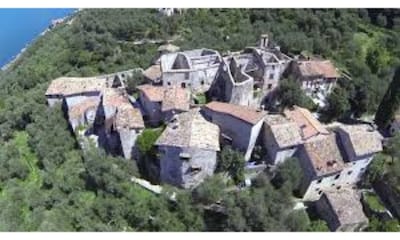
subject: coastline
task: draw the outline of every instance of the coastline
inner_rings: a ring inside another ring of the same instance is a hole
[[[41,37],[52,30],[59,25],[65,23],[71,25],[74,19],[73,16],[78,12],[82,10],[83,9],[78,9],[62,18],[56,19],[52,19],[46,29],[44,30],[35,37],[22,48],[16,55],[12,57],[12,59],[2,66],[1,65],[0,71],[4,72],[11,67],[14,63],[18,61],[25,51],[35,42]],[[66,23],[66,20],[71,17],[73,18],[69,19]]]

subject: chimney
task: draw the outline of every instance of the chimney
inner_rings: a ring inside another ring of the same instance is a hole
[[[262,34],[260,38],[260,48],[264,49],[268,48],[269,41],[268,34]]]

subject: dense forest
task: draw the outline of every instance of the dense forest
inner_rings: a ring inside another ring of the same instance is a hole
[[[87,76],[139,67],[146,68],[156,53],[158,46],[154,44],[134,45],[133,41],[143,39],[155,39],[172,40],[183,49],[206,47],[222,51],[236,51],[255,44],[261,33],[269,33],[272,40],[287,54],[297,54],[304,51],[332,59],[339,68],[350,76],[351,80],[342,82],[335,100],[342,99],[340,115],[350,109],[355,115],[374,114],[391,81],[394,67],[400,64],[400,10],[374,9],[190,9],[172,17],[160,16],[155,9],[87,9],[76,13],[71,24],[62,24],[35,41],[18,61],[0,75],[0,231],[241,231],[327,231],[326,225],[317,219],[312,219],[303,211],[287,212],[295,204],[290,200],[299,175],[293,160],[284,165],[278,175],[279,184],[272,184],[264,174],[259,177],[254,187],[239,192],[221,191],[226,184],[218,174],[209,179],[191,194],[175,189],[178,193],[176,202],[170,201],[167,197],[155,195],[131,183],[130,177],[139,175],[135,163],[111,156],[94,149],[82,152],[68,126],[60,108],[47,108],[44,93],[50,81],[58,76]],[[240,161],[240,156],[225,149],[222,169],[229,170],[230,162]],[[398,185],[400,172],[380,170],[374,173],[391,179]],[[221,211],[210,211],[206,206],[215,201],[223,203]]]

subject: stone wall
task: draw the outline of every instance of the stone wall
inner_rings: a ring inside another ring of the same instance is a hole
[[[244,153],[246,161],[249,160],[256,141],[259,133],[261,129],[263,121],[260,121],[260,123],[254,126],[248,123],[224,113],[214,112],[208,109],[203,109],[207,119],[216,124],[220,127],[222,133],[228,136],[232,139],[232,147]]]
[[[217,153],[214,151],[192,148],[183,148],[168,146],[159,146],[160,160],[160,174],[161,182],[163,182],[188,189],[196,186],[202,182],[206,177],[212,175],[216,167],[216,161]],[[189,158],[182,158],[182,153],[191,157]],[[201,168],[198,172],[194,172],[192,168]]]

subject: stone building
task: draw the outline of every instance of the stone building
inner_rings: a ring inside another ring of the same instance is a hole
[[[191,101],[191,95],[188,89],[184,89],[177,86],[172,86],[168,87],[149,85],[143,85],[136,87],[140,92],[140,100],[141,106],[144,111],[145,117],[147,122],[151,125],[155,126],[159,125],[163,121],[167,121],[174,115],[179,113],[188,111],[190,107]]]
[[[366,170],[368,165],[372,160],[375,154],[382,151],[382,143],[383,137],[371,126],[367,124],[347,125],[341,124],[335,131],[337,132],[340,138],[341,142],[341,147],[344,151],[344,158],[346,162],[341,179],[342,183],[345,184],[352,185],[358,182]]]
[[[136,138],[144,127],[142,116],[139,109],[134,108],[125,91],[124,82],[135,70],[129,70],[112,74],[100,76],[82,78],[64,77],[58,78],[52,81],[46,92],[46,96],[49,106],[53,106],[58,102],[63,102],[62,106],[67,115],[71,128],[75,133],[79,133],[78,137],[86,137],[96,141],[95,146],[101,146],[107,151],[114,154],[122,154],[126,159],[131,159]]]
[[[96,98],[89,98],[78,103],[74,105],[70,104],[68,110],[68,120],[71,127],[74,132],[81,126],[88,126],[92,127],[94,123],[96,116],[99,104],[100,104],[100,97]]]
[[[260,47],[251,47],[245,48],[242,52],[232,53],[224,57],[214,82],[208,94],[212,98],[217,101],[221,101],[239,105],[257,107],[266,102],[273,97],[274,91],[292,59],[286,55],[279,51],[279,47],[271,48],[268,45],[268,37],[264,34],[260,40],[261,44]]]
[[[90,77],[60,77],[56,79],[52,80],[45,94],[49,107],[53,106],[56,102],[61,102],[66,98],[68,106],[78,103],[87,99],[93,98],[98,98],[101,94],[102,90],[106,88],[124,88],[126,79],[130,76],[133,76],[134,72],[138,71],[138,69],[132,69],[123,71],[110,74]]]
[[[360,196],[355,190],[348,188],[343,188],[338,191],[324,191],[323,195],[316,203],[316,207],[317,211],[321,218],[327,222],[328,226],[331,231],[338,231],[355,232],[360,231],[367,227],[369,222],[363,211],[362,205],[360,201]]]
[[[155,143],[158,148],[160,159],[159,163],[160,167],[160,181],[180,187],[187,188],[191,188],[195,187],[203,181],[208,176],[212,175],[216,167],[217,152],[220,150],[219,141],[219,130],[218,126],[205,120],[198,109],[191,109],[190,111],[177,115],[171,120],[162,134]]]
[[[162,82],[164,87],[171,86],[178,86],[183,88],[187,88],[196,93],[207,91],[214,80],[221,62],[221,56],[217,51],[208,49],[196,49],[192,50],[162,55],[160,60],[162,76]]]
[[[204,106],[203,110],[205,115],[208,120],[218,125],[221,130],[222,136],[226,143],[244,153],[245,159],[247,161],[249,160],[263,125],[263,121],[267,113],[266,112],[248,107],[226,103],[213,101]]]
[[[302,108],[294,105],[292,108],[285,110],[283,114],[270,114],[265,118],[264,135],[264,143],[269,156],[269,163],[274,165],[275,164],[282,163],[287,158],[294,156],[300,145],[309,140],[315,137],[329,135],[329,131],[316,119],[308,109]]]
[[[345,166],[345,164],[339,148],[335,134],[331,133],[332,134],[318,136],[309,140],[302,145],[300,147],[295,156],[299,159],[304,176],[300,191],[302,193],[304,201],[315,201],[319,199],[324,191],[333,191],[341,188],[340,181],[341,173]]]
[[[294,61],[291,63],[290,72],[298,82],[299,81],[302,87],[306,94],[312,98],[316,104],[323,106],[325,103],[325,99],[331,92],[336,85],[337,81],[340,77],[340,75],[336,68],[330,60],[301,60],[297,61]]]
[[[155,85],[159,85],[162,84],[161,62],[161,56],[165,54],[174,53],[179,51],[180,49],[179,47],[174,45],[170,43],[167,43],[160,46],[159,47],[157,51],[157,54],[153,59],[150,67],[143,71],[143,74],[144,78],[150,82]]]
[[[250,76],[244,72],[243,68],[240,67],[238,61],[233,57],[229,57],[223,59],[216,76],[215,80],[212,84],[208,92],[208,96],[215,101],[225,102],[237,105],[258,107],[260,102],[260,98],[255,95],[254,84],[254,79]]]
[[[114,147],[121,150],[123,155],[127,159],[131,159],[135,150],[135,145],[137,137],[141,134],[145,126],[140,110],[134,107],[128,99],[124,90],[107,89],[103,92],[100,111],[98,113],[98,118],[102,124],[101,129],[105,129],[101,134],[105,137],[100,137],[100,140],[104,139],[107,143],[106,148],[110,149]]]
[[[268,163],[274,165],[282,163],[286,159],[293,156],[299,147],[303,142],[300,129],[297,124],[293,121],[289,119],[282,114],[268,114],[264,121],[263,135],[263,139],[268,155]]]

